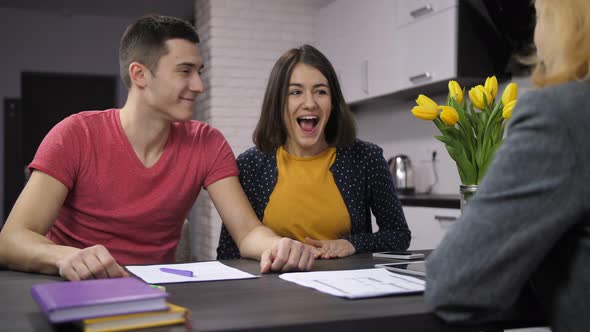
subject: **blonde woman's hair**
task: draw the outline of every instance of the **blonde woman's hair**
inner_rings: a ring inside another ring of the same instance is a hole
[[[544,32],[543,37],[542,53],[537,53],[534,69],[531,78],[535,85],[542,86],[562,83],[574,80],[590,80],[590,0],[536,0],[537,11],[537,19],[543,26]]]

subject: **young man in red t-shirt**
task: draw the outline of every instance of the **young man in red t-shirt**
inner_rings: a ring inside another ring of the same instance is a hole
[[[0,235],[0,264],[19,270],[60,275],[70,280],[127,276],[122,264],[172,263],[182,224],[201,189],[206,188],[226,226],[238,244],[242,256],[261,260],[261,272],[311,269],[315,253],[312,248],[296,241],[278,236],[259,222],[239,183],[236,162],[230,147],[220,132],[204,123],[192,121],[195,97],[204,90],[200,75],[204,63],[197,46],[198,37],[192,26],[182,20],[161,16],[146,16],[131,24],[121,39],[120,52],[121,77],[130,90],[124,108],[79,113],[66,118],[52,129],[41,144],[30,167],[31,177],[14,206]]]

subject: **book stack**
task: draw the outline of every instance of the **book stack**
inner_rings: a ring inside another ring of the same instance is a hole
[[[31,289],[31,293],[43,312],[51,323],[78,322],[83,326],[85,332],[121,331],[142,328],[185,323],[187,319],[188,309],[165,302],[169,294],[161,290],[153,288],[149,285],[137,279],[130,277],[126,278],[103,279],[66,282],[54,282],[34,285]]]

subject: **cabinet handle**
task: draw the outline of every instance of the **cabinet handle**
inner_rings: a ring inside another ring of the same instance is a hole
[[[413,76],[409,77],[409,80],[413,83],[424,80],[429,80],[433,77],[432,76],[430,72],[426,72]]]
[[[421,16],[425,15],[433,11],[433,6],[430,4],[428,4],[424,6],[410,12],[410,14],[413,18],[417,18]]]
[[[453,222],[457,220],[457,217],[451,216],[440,216],[436,215],[435,214],[434,219],[440,222]]]
[[[369,93],[368,84],[368,60],[363,60],[362,67],[361,66],[362,74],[362,91],[366,93],[364,94],[368,94]]]
[[[457,219],[457,217],[449,216],[437,216],[435,215],[434,217],[438,222],[441,229],[445,230],[453,224]]]

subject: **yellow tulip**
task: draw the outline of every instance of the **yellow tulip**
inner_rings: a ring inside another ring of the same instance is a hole
[[[449,95],[450,93],[451,98],[454,98],[457,103],[461,103],[463,100],[464,94],[463,96],[463,91],[460,86],[456,81],[452,80],[448,82]]]
[[[518,85],[515,83],[511,83],[506,86],[502,96],[502,101],[503,105],[507,105],[508,104],[512,101],[516,100],[518,92]]]
[[[477,108],[481,110],[485,109],[485,104],[484,97],[484,95],[486,99],[488,104],[491,102],[492,98],[489,92],[481,85],[477,85],[477,86],[470,89],[469,92],[469,96],[473,105]]]
[[[434,109],[422,106],[415,106],[411,111],[414,116],[420,119],[425,120],[434,120],[438,115],[438,109]]]
[[[497,80],[495,76],[494,76],[486,78],[486,79],[484,87],[489,93],[492,97],[493,98],[495,98],[497,94],[498,90],[498,84]],[[487,100],[490,101],[490,99]]]
[[[416,100],[416,103],[420,106],[425,107],[431,110],[438,111],[438,104],[428,97],[422,94],[420,94]]]
[[[502,112],[502,117],[505,119],[510,119],[512,115],[513,110],[516,104],[516,100],[513,100],[511,101],[505,105],[504,106]]]
[[[442,111],[440,115],[441,120],[447,125],[449,126],[453,126],[458,122],[459,118],[459,116],[455,108],[448,106],[439,106]]]

